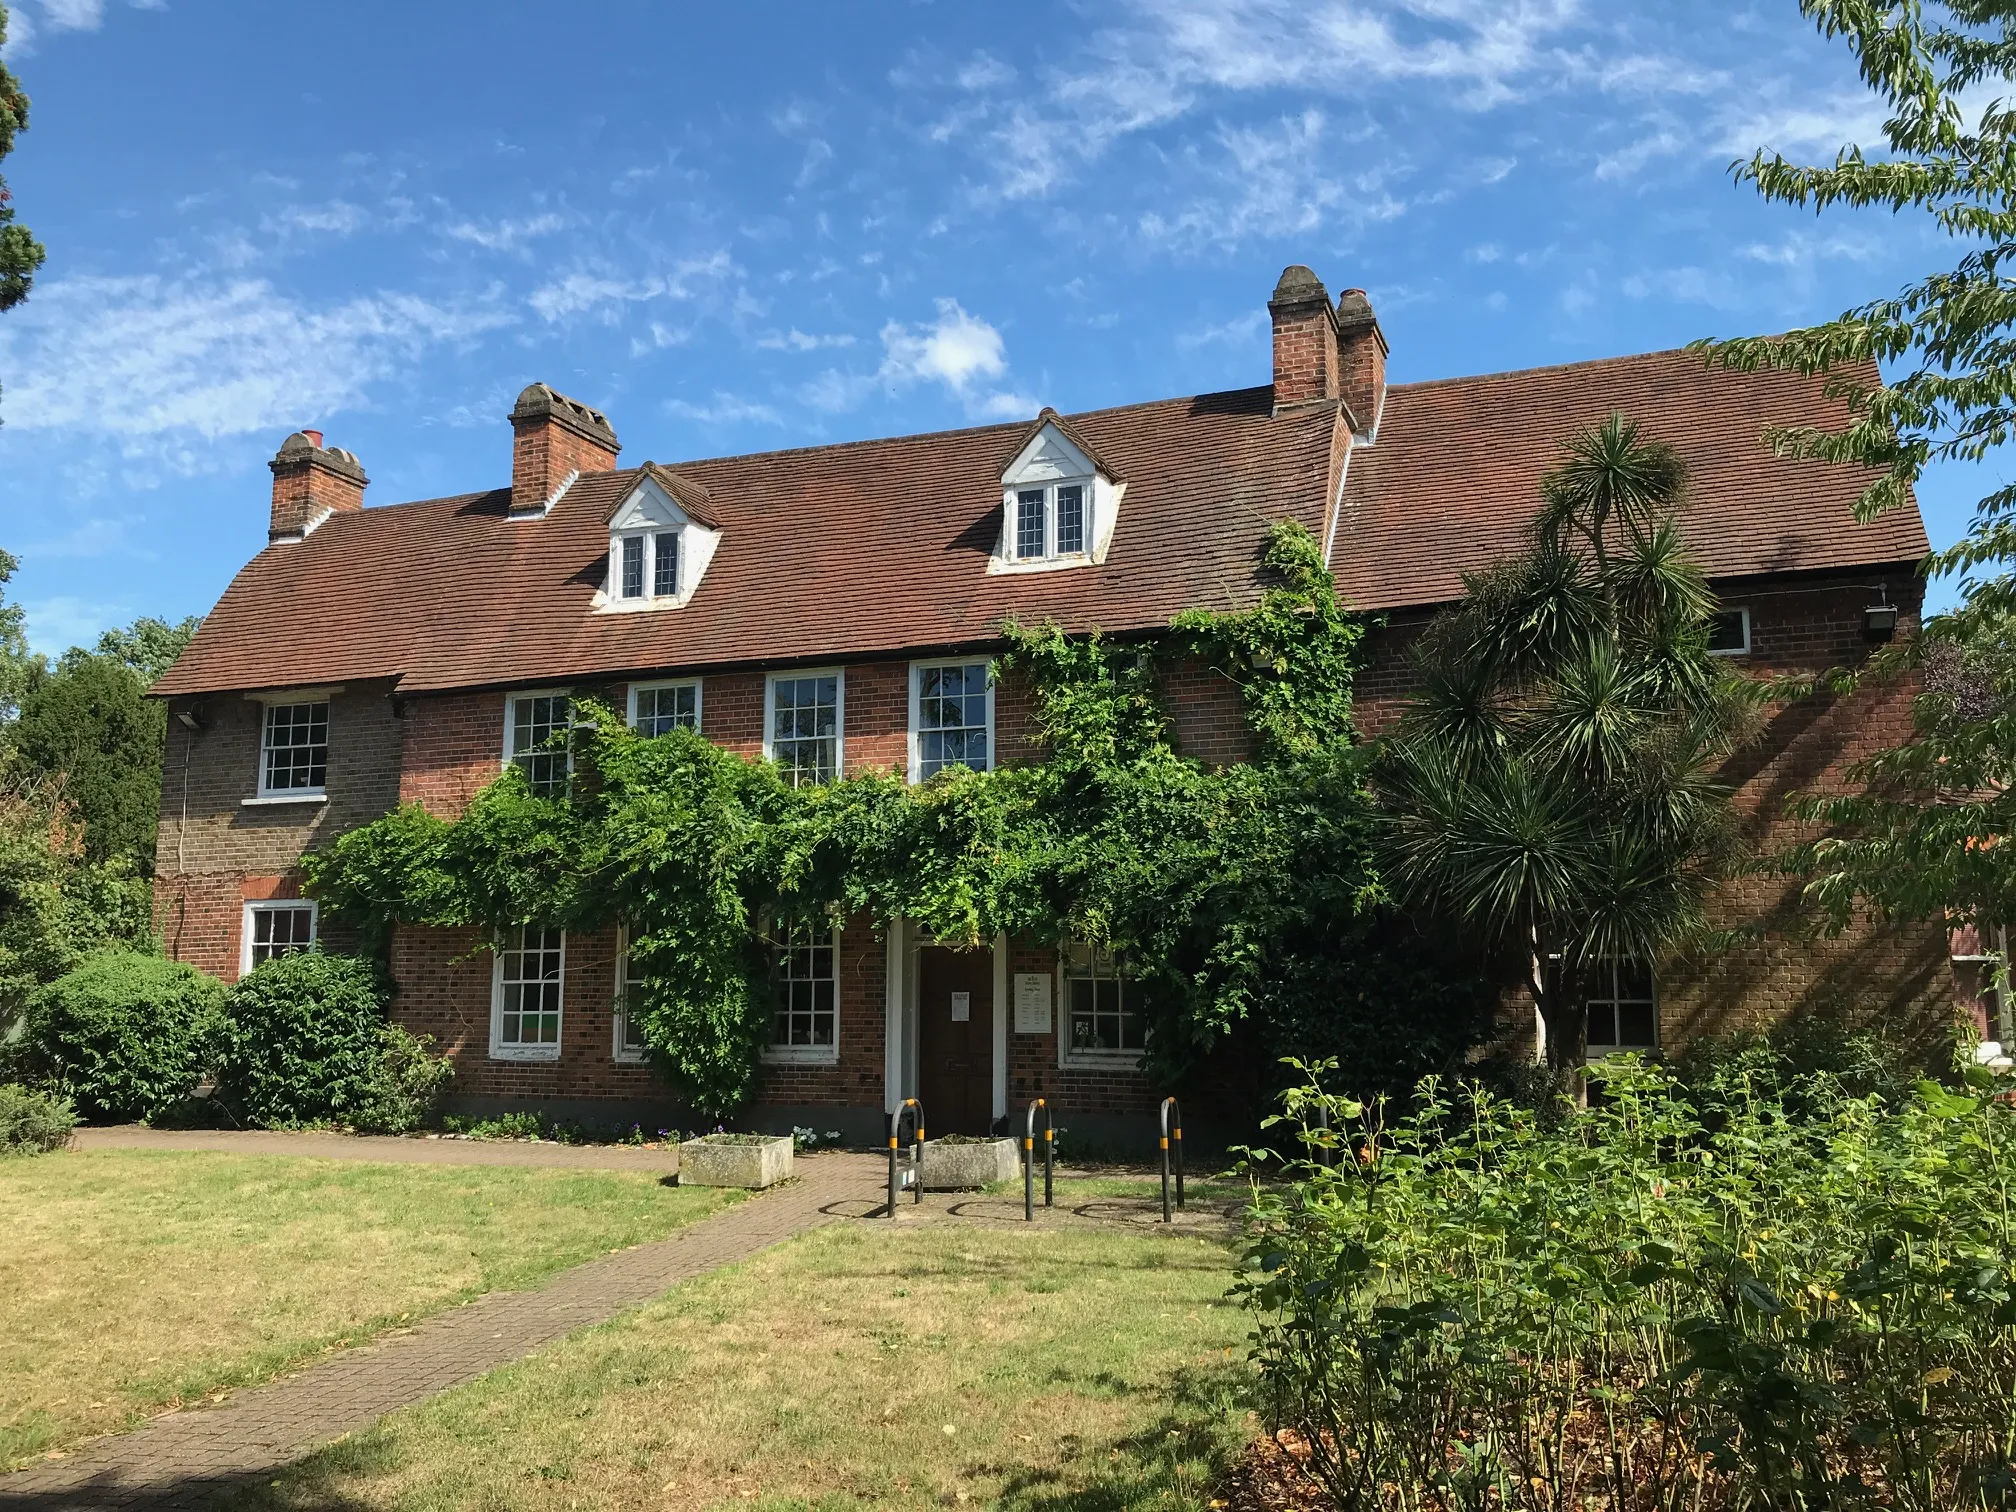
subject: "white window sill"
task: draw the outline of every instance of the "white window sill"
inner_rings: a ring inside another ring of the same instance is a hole
[[[985,570],[987,575],[1019,575],[1072,569],[1097,565],[1094,555],[1085,551],[1040,558],[1013,558],[991,557]]]
[[[312,804],[319,805],[328,803],[326,791],[263,795],[241,799],[241,806],[271,806]]]
[[[1065,1069],[1138,1072],[1142,1065],[1143,1053],[1126,1051],[1091,1051],[1087,1052],[1067,1052],[1060,1060],[1060,1068]]]
[[[1585,1062],[1592,1063],[1601,1061],[1613,1055],[1629,1054],[1652,1055],[1658,1052],[1659,1047],[1655,1045],[1623,1045],[1619,1046],[1588,1047],[1585,1051]]]
[[[762,1058],[764,1064],[780,1066],[837,1066],[839,1058],[837,1046],[831,1047],[799,1047],[769,1048],[764,1051]]]
[[[639,1066],[647,1064],[648,1058],[646,1054],[618,1051],[613,1054],[613,1062],[618,1065]]]
[[[525,1048],[493,1045],[489,1051],[489,1060],[503,1061],[557,1063],[561,1059],[559,1047],[531,1047]]]

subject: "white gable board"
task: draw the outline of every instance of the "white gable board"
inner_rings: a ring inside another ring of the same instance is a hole
[[[1004,488],[1019,484],[1054,481],[1090,477],[1095,471],[1093,463],[1055,425],[1046,423],[1022,448],[1003,475]]]

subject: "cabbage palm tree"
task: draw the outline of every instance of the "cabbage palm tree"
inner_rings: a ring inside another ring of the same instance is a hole
[[[1672,514],[1686,483],[1678,456],[1619,415],[1566,441],[1564,464],[1545,480],[1543,507],[1526,554],[1466,580],[1467,600],[1429,628],[1417,653],[1418,691],[1379,750],[1373,769],[1387,815],[1387,873],[1398,897],[1533,959],[1531,990],[1544,1028],[1548,1063],[1558,1073],[1576,1072],[1587,1054],[1587,982],[1607,960],[1651,960],[1706,928],[1705,899],[1740,858],[1726,789],[1715,776],[1723,760],[1756,724],[1757,692],[1707,653],[1715,597],[1685,552]]]

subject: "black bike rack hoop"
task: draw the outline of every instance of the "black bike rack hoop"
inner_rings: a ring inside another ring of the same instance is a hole
[[[1180,1104],[1173,1095],[1163,1100],[1160,1110],[1160,1146],[1163,1222],[1172,1222],[1170,1199],[1171,1143],[1174,1139],[1175,1207],[1180,1211],[1185,1205],[1181,1115]]]
[[[898,1149],[905,1119],[909,1120],[912,1133],[912,1149],[913,1205],[922,1203],[922,1150],[925,1139],[924,1116],[921,1102],[913,1097],[904,1100],[890,1116],[888,1143],[887,1206],[888,1217],[893,1220],[896,1216],[899,1187]]]
[[[1045,1170],[1044,1205],[1049,1208],[1053,1203],[1054,1118],[1046,1099],[1035,1098],[1028,1105],[1023,1146],[1023,1159],[1025,1179],[1025,1221],[1033,1221],[1033,1173],[1035,1122],[1037,1110],[1042,1109],[1044,1116],[1044,1162]]]

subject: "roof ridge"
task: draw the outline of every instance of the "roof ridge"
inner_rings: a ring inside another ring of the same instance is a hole
[[[1389,384],[1389,389],[1420,390],[1481,381],[1560,372],[1572,369],[1586,369],[1692,355],[1686,346],[1537,365],[1526,367]],[[1706,368],[1708,364],[1704,359],[1702,366]]]

